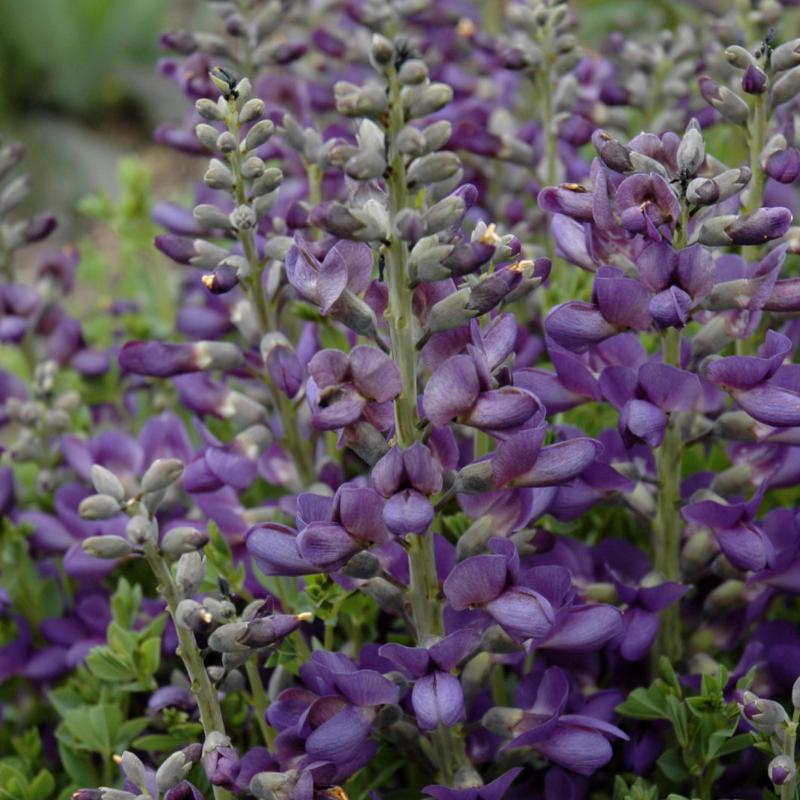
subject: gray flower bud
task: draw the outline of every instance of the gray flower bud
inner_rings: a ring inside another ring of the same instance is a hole
[[[408,59],[402,65],[398,73],[398,78],[400,83],[407,86],[421,84],[428,78],[428,70],[426,65],[421,59]]]
[[[290,773],[274,772],[263,772],[255,775],[252,779],[249,786],[250,792],[260,800],[283,800],[284,797],[288,797],[291,780]]]
[[[246,159],[242,165],[242,173],[244,178],[248,180],[253,180],[263,176],[265,169],[265,164],[263,160],[256,156],[252,156]]]
[[[362,551],[351,558],[345,566],[340,570],[345,576],[356,579],[367,579],[372,578],[379,574],[381,570],[381,566],[376,556],[367,551]]]
[[[425,235],[432,235],[460,222],[466,210],[466,205],[463,198],[456,195],[450,195],[429,208],[423,216],[424,231]]]
[[[745,70],[750,65],[757,66],[757,62],[753,55],[746,49],[738,45],[731,45],[724,52],[725,57],[730,64],[738,69]]]
[[[213,597],[208,596],[203,599],[203,606],[211,613],[214,620],[221,624],[231,621],[234,617],[236,613],[235,606],[227,599],[220,600]]]
[[[209,204],[201,204],[194,208],[193,213],[194,218],[202,227],[211,229],[216,228],[229,230],[232,226],[229,216],[216,206]]]
[[[793,685],[792,692],[792,704],[795,709],[800,709],[800,677],[797,678]]]
[[[800,65],[800,38],[797,38],[783,44],[773,50],[771,58],[771,64],[774,71],[779,72],[787,70]]]
[[[457,155],[451,152],[437,152],[415,159],[407,171],[407,181],[409,186],[426,185],[446,180],[456,174],[461,169],[461,162]]]
[[[187,761],[186,757],[182,751],[178,751],[169,756],[161,765],[156,772],[155,776],[157,789],[159,793],[164,793],[182,781],[193,765]]]
[[[796,765],[793,758],[785,754],[781,754],[772,759],[768,766],[768,772],[770,779],[775,786],[782,786],[790,782],[796,777]]]
[[[208,535],[194,528],[181,526],[172,529],[163,536],[161,543],[161,549],[164,554],[172,556],[178,556],[201,549],[208,543],[209,539]]]
[[[399,151],[412,157],[416,157],[425,153],[427,149],[425,140],[423,134],[416,128],[412,126],[405,126],[399,133],[396,140],[396,145]]]
[[[31,182],[30,176],[26,175],[21,175],[10,182],[0,193],[0,217],[4,216],[22,203],[26,198],[30,192]]]
[[[135,785],[141,789],[144,789],[146,785],[146,775],[145,768],[141,760],[133,753],[129,751],[124,751],[121,756],[120,765],[122,770],[128,779]]]
[[[88,520],[105,520],[111,518],[120,511],[120,506],[119,502],[115,497],[104,494],[95,494],[85,498],[79,505],[79,513],[82,518]]]
[[[251,188],[253,195],[257,197],[268,194],[276,190],[280,185],[283,178],[283,174],[279,168],[269,168],[264,170],[263,174],[254,182]]]
[[[452,124],[446,120],[440,120],[424,128],[422,132],[425,143],[425,147],[426,151],[431,152],[441,149],[449,140],[452,134]]]
[[[235,652],[250,649],[241,643],[241,638],[247,633],[248,623],[242,622],[235,622],[222,625],[213,632],[209,638],[208,643],[211,648],[218,652]]]
[[[229,191],[234,185],[234,178],[232,172],[223,162],[215,158],[209,162],[209,166],[203,177],[204,183],[210,188],[217,190]]]
[[[231,226],[237,231],[249,230],[255,227],[257,221],[256,216],[256,212],[253,207],[243,204],[238,206],[230,213],[229,218]],[[263,196],[258,199],[263,200]]]
[[[435,303],[431,310],[428,322],[428,328],[432,334],[454,329],[461,326],[477,315],[477,311],[469,307],[469,303],[471,292],[471,288],[465,287]]]
[[[179,559],[176,571],[176,583],[180,591],[186,596],[191,596],[197,593],[202,585],[205,575],[205,558],[199,551],[194,551],[189,553],[184,553]]]
[[[242,144],[242,150],[245,152],[256,149],[268,141],[274,133],[274,125],[271,120],[265,119],[258,122],[249,130]]]
[[[386,163],[382,153],[372,150],[362,150],[348,160],[345,166],[345,171],[347,175],[355,180],[362,181],[371,180],[382,176],[386,169]]]
[[[729,121],[739,125],[743,125],[747,123],[749,116],[749,107],[745,101],[730,89],[722,85],[719,89],[719,98],[712,103],[713,107],[717,109],[723,117]]]
[[[467,465],[460,470],[457,477],[458,492],[466,494],[481,494],[494,489],[495,487],[494,481],[492,476],[493,472],[491,460],[484,460]]]
[[[135,544],[142,545],[152,542],[157,542],[157,526],[155,522],[142,515],[138,515],[131,518],[126,525],[126,535],[130,541]]]
[[[404,599],[402,591],[397,587],[382,577],[378,576],[365,581],[359,589],[382,608],[389,612],[402,614],[404,607]]]
[[[746,600],[744,593],[745,585],[741,580],[729,579],[720,584],[711,591],[706,598],[704,604],[705,611],[712,615],[729,613],[745,606]]]
[[[453,91],[449,85],[441,83],[434,83],[424,86],[406,86],[401,91],[401,99],[407,118],[418,118],[427,116],[440,110],[452,101]]]
[[[199,603],[191,599],[185,599],[180,601],[176,609],[175,616],[175,621],[177,625],[185,629],[198,633],[207,631],[213,623],[213,617],[211,613]]]
[[[141,491],[145,494],[162,490],[167,488],[178,480],[182,474],[184,468],[183,464],[180,460],[173,458],[161,458],[154,461],[145,472],[141,482]]]
[[[346,116],[362,116],[372,118],[378,118],[388,110],[388,101],[384,88],[374,84],[368,84],[362,88],[346,82],[341,81],[334,84],[334,93],[337,111]]]
[[[100,559],[114,559],[126,557],[133,552],[133,546],[127,539],[114,535],[106,535],[104,536],[93,536],[83,540],[82,545],[84,551],[91,556]]]
[[[137,796],[130,792],[109,787],[100,787],[99,791],[100,793],[100,800],[138,800]]]
[[[220,132],[212,126],[206,123],[199,123],[195,128],[195,135],[203,146],[212,151],[217,150],[217,142]]]
[[[199,98],[195,104],[195,108],[200,116],[210,121],[224,121],[225,117],[224,111],[220,108],[218,104],[212,100],[207,98]],[[215,130],[215,140],[217,133]]]
[[[789,101],[797,95],[800,90],[800,66],[792,69],[784,74],[776,80],[772,88],[771,96],[772,106],[775,107]]]
[[[487,516],[483,516],[471,524],[463,534],[459,537],[457,545],[457,556],[460,561],[470,556],[482,553],[488,541],[494,535],[494,523],[491,517]]]
[[[512,735],[514,727],[521,722],[524,717],[524,711],[520,709],[500,707],[494,707],[485,713],[481,721],[481,725],[493,734],[506,738]]]
[[[258,98],[253,98],[246,101],[238,115],[238,119],[241,124],[246,124],[254,121],[262,116],[264,111],[264,101]]]
[[[705,145],[700,127],[696,119],[692,119],[690,122],[678,148],[677,155],[677,162],[679,170],[686,175],[693,175],[704,161],[705,157]]]
[[[95,463],[91,468],[91,477],[94,487],[99,494],[111,496],[116,500],[120,502],[124,499],[125,495],[124,487],[115,474],[106,468]]]
[[[239,144],[233,134],[228,131],[224,131],[217,137],[216,144],[216,149],[217,149],[226,154],[235,152]]]
[[[371,49],[371,57],[375,64],[381,66],[386,66],[392,61],[394,54],[394,48],[391,41],[380,34],[376,33],[372,36]]]

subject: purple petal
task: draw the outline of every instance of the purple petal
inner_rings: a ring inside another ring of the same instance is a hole
[[[350,707],[343,710],[314,730],[306,740],[305,745],[306,753],[316,759],[338,763],[349,760],[355,757],[367,738],[371,725],[369,715],[354,707]]]
[[[702,388],[698,377],[694,374],[663,363],[647,363],[639,369],[639,381],[648,399],[661,410],[667,412],[692,409],[700,397]]]
[[[555,619],[553,610],[549,602],[544,596],[533,590],[525,587],[511,587],[503,592],[495,599],[486,604],[486,609],[499,624],[512,635],[524,639],[531,638],[538,642],[546,638],[551,632]]]
[[[362,395],[376,402],[386,402],[396,397],[402,390],[402,381],[398,367],[394,363],[389,357],[376,348],[364,345],[358,345],[351,351],[349,360],[355,386]]]
[[[464,610],[473,605],[483,605],[498,597],[505,587],[507,572],[507,559],[502,555],[478,555],[466,559],[455,566],[445,581],[443,589],[451,607],[456,610]]]
[[[322,570],[335,570],[347,563],[351,558],[362,549],[362,545],[357,541],[342,527],[334,523],[314,522],[309,525],[300,532],[297,538],[297,548],[302,559]]]
[[[434,509],[429,499],[415,490],[406,490],[396,494],[387,501],[383,508],[383,520],[390,531],[398,536],[408,533],[423,535],[428,529],[434,518]]]
[[[359,670],[355,672],[338,673],[334,677],[334,682],[341,693],[352,703],[357,706],[365,706],[369,707],[397,703],[399,699],[399,687],[376,671],[372,670]]]
[[[602,604],[586,604],[572,609],[565,621],[558,626],[556,632],[543,643],[539,647],[570,652],[587,652],[599,649],[602,645],[622,632],[622,616],[616,607]]]
[[[569,301],[553,308],[545,320],[545,331],[557,344],[573,352],[582,352],[589,348],[618,333],[618,329],[606,320],[598,307],[581,301]]]
[[[431,674],[417,680],[412,690],[411,701],[419,725],[422,730],[434,730],[440,723],[450,728],[465,719],[464,698],[460,682],[456,677],[444,672],[436,671]]]
[[[477,399],[480,390],[477,372],[472,359],[466,355],[459,355],[450,358],[431,375],[424,389],[423,400],[425,413],[434,425],[445,425],[471,408]]]
[[[800,394],[771,384],[765,384],[747,390],[734,392],[734,396],[738,404],[755,419],[768,425],[779,427],[787,427],[800,425]]]

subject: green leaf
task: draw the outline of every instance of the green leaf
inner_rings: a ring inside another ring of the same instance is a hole
[[[89,787],[97,785],[98,781],[90,755],[75,749],[65,744],[59,737],[58,747],[59,751],[59,760],[61,765],[75,784],[82,787]]]
[[[673,695],[669,695],[665,698],[669,717],[672,722],[676,737],[680,746],[685,749],[688,744],[689,736],[688,716],[685,705],[679,699]]]
[[[714,758],[719,758],[739,752],[752,746],[753,742],[753,736],[749,733],[744,733],[733,737],[721,742],[716,748],[712,756]],[[709,751],[712,749],[709,746]]]
[[[639,688],[630,693],[626,701],[616,707],[617,713],[631,718],[644,720],[669,719],[666,703],[666,696],[658,690],[655,682],[649,689]]]
[[[659,768],[668,780],[674,783],[681,783],[689,779],[690,776],[684,764],[680,753],[677,748],[670,748],[662,754],[656,763]]]
[[[133,680],[138,676],[134,665],[121,655],[113,652],[106,646],[97,646],[91,650],[86,659],[86,666],[93,675],[102,680],[110,682],[124,682]]]
[[[52,794],[56,786],[55,780],[52,774],[46,770],[41,770],[31,782],[28,789],[28,796],[29,800],[44,800]]]
[[[126,721],[117,727],[115,734],[115,750],[123,750],[128,748],[132,741],[142,733],[150,723],[149,717],[138,717]]]

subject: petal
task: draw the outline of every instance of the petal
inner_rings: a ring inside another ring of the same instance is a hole
[[[497,486],[501,487],[533,468],[539,455],[547,429],[546,425],[542,424],[534,428],[529,428],[518,432],[508,438],[498,442],[492,461],[493,478]]]
[[[735,391],[733,395],[739,405],[755,419],[768,425],[779,427],[788,427],[800,425],[800,394],[771,384],[764,384],[744,391]]]
[[[447,636],[429,648],[430,657],[442,671],[448,672],[455,668],[458,664],[472,654],[480,642],[480,635],[476,630],[464,628],[457,631]]]
[[[558,625],[555,633],[539,646],[543,648],[569,652],[587,652],[599,649],[604,644],[621,633],[623,629],[621,612],[613,606],[602,604],[587,604],[572,608],[565,621]]]
[[[416,678],[422,676],[427,672],[430,662],[429,652],[425,648],[417,647],[411,647],[394,643],[389,643],[380,647],[379,654],[397,664],[400,668],[411,676]]]
[[[430,450],[423,443],[416,442],[402,454],[406,478],[416,490],[425,495],[433,495],[442,490],[442,468],[434,458]]]
[[[653,292],[661,292],[669,286],[678,263],[678,255],[671,245],[663,241],[649,243],[637,257],[636,262],[642,282]]]
[[[454,676],[443,672],[437,671],[416,681],[412,690],[411,701],[419,725],[422,730],[434,730],[440,724],[450,727],[464,720],[466,716],[464,705],[463,691],[459,680]]]
[[[345,529],[335,523],[315,522],[309,525],[300,532],[297,538],[297,546],[300,556],[306,561],[322,570],[335,570],[347,563],[351,557],[360,551],[362,547]]]
[[[351,351],[349,360],[355,386],[362,395],[376,402],[386,402],[395,398],[402,390],[402,381],[399,370],[392,359],[373,346],[359,345]]]
[[[356,706],[376,706],[395,703],[399,702],[400,691],[398,686],[375,670],[359,670],[355,672],[345,672],[334,675],[334,681],[336,686],[347,699]]]
[[[383,520],[390,531],[398,536],[408,533],[423,535],[428,529],[434,518],[434,509],[429,499],[415,490],[407,490],[394,495],[386,502],[383,508]]]
[[[267,576],[296,576],[314,573],[318,571],[316,567],[302,558],[298,550],[296,535],[290,528],[273,523],[259,526],[250,530],[246,537],[246,548],[255,561],[260,570]]]
[[[341,250],[335,246],[327,254],[319,269],[319,275],[317,283],[318,299],[322,313],[326,315],[341,296],[348,283],[348,265]]]
[[[451,607],[457,611],[466,609],[472,605],[482,605],[498,597],[504,589],[507,575],[506,557],[498,555],[478,555],[466,559],[455,566],[445,581],[443,590]]]
[[[644,285],[638,281],[628,278],[613,276],[606,277],[601,269],[595,281],[594,288],[597,304],[602,315],[607,322],[619,329],[630,328],[637,330],[647,330],[651,322],[648,306],[651,295]]]
[[[539,400],[532,394],[524,389],[513,386],[504,386],[499,389],[487,391],[480,394],[468,414],[462,418],[465,423],[484,430],[501,430],[518,427],[538,414],[544,417],[544,410]]]
[[[582,352],[589,348],[618,333],[618,329],[605,318],[598,307],[592,304],[579,301],[570,301],[552,308],[545,321],[545,329],[548,336],[561,346],[573,352]]]
[[[540,451],[533,467],[524,474],[506,484],[510,487],[538,487],[553,486],[570,481],[586,469],[602,452],[602,445],[596,440],[585,438],[574,438],[544,448]]]
[[[659,629],[659,614],[641,608],[635,607],[624,612],[623,619],[623,634],[620,643],[620,653],[626,661],[637,661],[645,656],[649,651],[655,639]]]
[[[583,729],[559,725],[546,739],[536,742],[535,749],[555,763],[587,777],[609,762],[612,756],[612,749],[610,744],[601,734]]]
[[[544,596],[533,590],[525,587],[511,587],[503,592],[495,599],[486,604],[486,609],[499,624],[513,636],[523,639],[531,638],[538,642],[546,638],[551,632],[555,619],[553,610],[549,602]]]
[[[306,740],[305,745],[306,753],[316,759],[338,763],[349,760],[355,757],[367,738],[371,727],[370,716],[357,708],[350,707],[343,710],[314,730]]]
[[[650,362],[642,366],[639,370],[639,382],[647,397],[653,404],[663,411],[668,412],[692,409],[700,397],[702,388],[698,377],[694,374],[667,364]]]
[[[450,358],[435,370],[426,384],[423,395],[423,402],[426,415],[434,425],[445,425],[471,408],[479,394],[478,376],[472,359],[466,355],[459,355]]]
[[[771,564],[773,551],[769,541],[760,530],[749,526],[740,525],[733,528],[716,531],[716,538],[721,550],[733,566],[739,569],[747,571],[757,571],[763,569]]]
[[[384,501],[375,490],[363,487],[343,485],[339,488],[334,503],[337,508],[340,521],[349,534],[360,542],[380,543],[386,540],[387,536],[382,519]]]
[[[667,419],[664,413],[657,407],[651,403],[643,400],[634,399],[627,402],[620,413],[619,422],[619,429],[627,448],[635,445],[637,441],[642,441],[652,448],[658,447],[662,442],[667,423]]]

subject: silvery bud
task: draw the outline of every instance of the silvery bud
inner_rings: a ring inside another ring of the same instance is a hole
[[[277,189],[280,185],[283,178],[282,170],[272,167],[265,170],[261,176],[252,184],[251,190],[254,197],[258,197],[269,194]]]
[[[269,140],[274,132],[274,123],[270,120],[266,119],[258,122],[249,130],[242,144],[241,149],[245,152],[258,148]]]
[[[238,142],[232,133],[228,131],[225,131],[218,135],[216,142],[216,149],[217,149],[224,153],[232,153],[236,151],[238,146]]]
[[[212,126],[206,123],[200,123],[195,126],[195,134],[201,144],[208,149],[213,151],[217,149],[217,142],[220,132]]]
[[[79,506],[79,513],[82,518],[88,520],[105,520],[111,518],[120,511],[120,506],[119,502],[115,497],[104,494],[95,494],[85,498],[81,502]]]
[[[248,180],[253,180],[261,177],[265,171],[265,164],[263,160],[256,156],[251,156],[244,161],[242,165],[242,173],[244,178]]]
[[[796,777],[796,765],[792,757],[782,754],[775,757],[770,763],[768,767],[769,778],[775,786],[781,786],[790,782]]]
[[[388,109],[388,100],[384,88],[375,84],[368,84],[363,87],[359,87],[341,80],[334,85],[334,93],[337,111],[346,116],[362,116],[372,118],[377,118],[383,115]]]
[[[125,496],[125,491],[122,484],[115,474],[106,468],[98,464],[94,464],[91,468],[91,477],[94,487],[99,494],[111,496],[116,500],[121,502]]]
[[[775,72],[779,72],[790,69],[796,66],[800,65],[800,37],[785,43],[774,49],[771,56],[771,66]]]
[[[229,191],[234,185],[234,177],[231,171],[223,162],[215,158],[209,162],[209,166],[203,177],[204,182],[210,189]]]
[[[695,205],[712,205],[723,201],[731,197],[745,187],[751,178],[751,171],[749,166],[727,170],[712,178],[695,178],[688,184],[686,192],[686,200]]]
[[[789,101],[797,95],[800,91],[800,65],[787,72],[776,80],[772,88],[771,95],[772,106],[775,107]]]
[[[191,596],[197,593],[202,585],[205,575],[205,557],[198,551],[188,553],[184,553],[179,559],[176,571],[176,583],[181,592],[187,596]]]
[[[229,215],[230,225],[237,231],[249,230],[255,227],[257,221],[256,212],[252,206],[243,204],[236,207]],[[259,201],[264,199],[264,196],[258,198]]]
[[[231,99],[238,91],[235,76],[223,67],[217,66],[210,70],[209,77],[225,99]]]
[[[524,719],[524,711],[520,709],[501,707],[494,707],[485,713],[481,721],[481,725],[486,729],[495,735],[507,738],[512,735],[514,728]]]
[[[170,755],[161,765],[156,772],[155,779],[157,788],[159,793],[164,793],[182,781],[193,766],[192,762],[187,760],[186,756],[181,750]]]
[[[371,49],[371,57],[375,64],[381,66],[386,66],[391,62],[394,56],[394,47],[388,39],[380,34],[376,33],[372,36]]]
[[[483,552],[488,541],[494,534],[494,522],[490,516],[484,516],[474,521],[459,538],[457,544],[457,556],[460,561],[470,556],[479,554]]]
[[[437,152],[415,159],[407,171],[407,181],[410,186],[427,185],[444,181],[453,176],[461,169],[461,161],[456,154],[449,152]]]
[[[381,566],[376,556],[368,551],[362,551],[351,558],[345,566],[339,571],[345,576],[356,579],[370,579],[380,574],[381,570]]]
[[[144,516],[139,515],[131,518],[126,525],[126,535],[130,541],[135,544],[142,545],[152,542],[157,542],[157,530],[156,523]]]
[[[797,678],[793,685],[792,692],[792,704],[795,709],[800,709],[800,677]]]
[[[739,125],[745,125],[749,117],[749,106],[744,100],[728,88],[720,85],[715,81],[707,76],[703,76],[699,80],[700,91],[707,103],[717,110],[727,120]]]
[[[249,649],[247,645],[241,643],[241,639],[247,633],[248,623],[244,622],[236,622],[220,625],[210,636],[208,642],[209,646],[214,650],[218,652],[235,652]]]
[[[422,133],[425,143],[425,149],[429,152],[437,151],[446,145],[452,134],[452,124],[446,120],[441,120],[429,125],[423,129]]]
[[[120,766],[126,777],[136,786],[141,789],[144,789],[146,785],[146,775],[145,768],[141,760],[133,753],[127,750],[122,753],[120,761]]]
[[[199,603],[191,599],[184,599],[179,602],[175,614],[175,621],[178,626],[192,631],[196,633],[202,633],[208,631],[213,622],[213,617],[211,613]]]
[[[262,116],[264,111],[264,101],[258,98],[253,98],[246,101],[238,115],[238,119],[241,124],[246,124],[254,121]]]
[[[210,121],[224,121],[225,115],[223,111],[216,102],[207,98],[199,98],[195,104],[195,108],[200,116]],[[217,134],[215,130],[215,139]]]
[[[229,622],[235,615],[236,611],[235,607],[231,601],[226,599],[221,600],[207,595],[203,600],[203,605],[211,614],[215,622],[221,624]]]
[[[465,287],[435,303],[431,309],[428,321],[428,330],[433,334],[453,329],[465,324],[477,315],[477,311],[470,308],[469,303],[471,292],[471,288]]]
[[[231,229],[231,222],[227,214],[216,206],[209,204],[201,204],[194,208],[193,215],[195,219],[202,227],[211,229],[215,228],[226,229]]]
[[[163,536],[161,543],[161,549],[164,554],[172,556],[178,556],[201,549],[208,543],[209,539],[208,535],[194,528],[186,526],[181,526],[172,529]]]
[[[401,91],[401,99],[408,118],[418,118],[427,116],[440,110],[452,101],[453,91],[449,85],[441,83],[434,83],[420,87],[412,86],[404,87]]]
[[[259,800],[282,800],[289,796],[289,792],[292,785],[291,773],[275,772],[263,772],[255,775],[252,779],[249,786],[249,790]]]
[[[138,800],[138,797],[129,792],[110,787],[100,787],[100,800]]]
[[[425,139],[422,133],[416,128],[412,126],[405,126],[399,133],[396,140],[397,149],[401,152],[412,157],[416,157],[425,153],[427,149]]]
[[[704,609],[711,614],[722,614],[729,613],[743,607],[746,603],[744,592],[745,586],[741,580],[729,579],[720,584],[708,594],[704,603]]]
[[[428,70],[426,65],[421,59],[408,59],[402,65],[398,73],[398,78],[401,84],[410,86],[423,83],[428,78]]]
[[[179,460],[174,458],[161,458],[154,461],[146,471],[141,482],[141,491],[145,494],[152,492],[156,492],[167,488],[178,480],[182,474],[184,469],[183,463]]]
[[[745,692],[741,705],[743,715],[755,730],[771,735],[776,733],[780,727],[790,720],[782,705],[774,701],[760,698],[751,692]]]
[[[423,215],[424,235],[432,235],[459,223],[467,210],[465,199],[461,196],[455,194],[447,196],[429,208]]]
[[[356,155],[349,159],[345,165],[345,173],[354,180],[363,181],[371,180],[382,176],[386,169],[386,163],[381,152],[373,150],[361,150]]]
[[[0,193],[0,217],[4,216],[22,203],[30,193],[31,183],[30,175],[21,175],[10,182]]]
[[[748,66],[757,65],[755,58],[747,49],[738,45],[731,45],[724,52],[725,57],[730,64],[738,69],[745,70]]]
[[[82,545],[84,551],[91,556],[100,559],[114,559],[126,557],[132,553],[134,549],[132,544],[127,539],[114,535],[108,535],[104,536],[93,536],[83,540]]]
[[[677,150],[677,162],[679,170],[686,175],[693,175],[705,160],[705,147],[702,133],[696,119],[692,119],[689,124]]]
[[[397,215],[395,219],[395,228],[398,234],[406,241],[412,244],[416,243],[421,237],[423,233],[423,223],[422,218],[418,212],[412,209],[407,208],[401,210]]]

